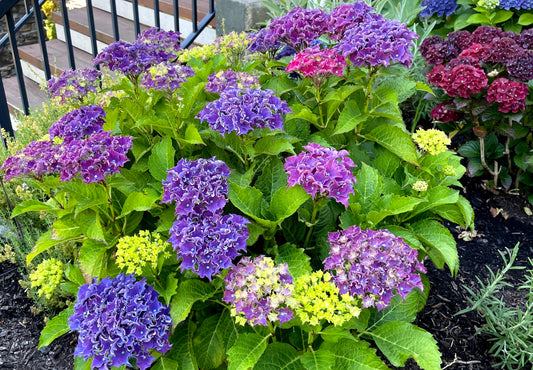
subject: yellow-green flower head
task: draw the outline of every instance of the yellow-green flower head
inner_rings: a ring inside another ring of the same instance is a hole
[[[157,268],[158,258],[161,252],[165,258],[170,256],[168,249],[170,244],[162,240],[160,234],[151,232],[144,230],[138,233],[138,235],[122,237],[117,244],[116,259],[117,265],[122,269],[127,269],[127,274],[132,274],[141,275],[143,267],[149,265],[155,270]]]
[[[299,318],[303,323],[308,323],[313,326],[317,326],[321,324],[322,320],[326,320],[336,326],[341,325],[354,317],[358,317],[361,310],[361,300],[348,294],[339,295],[339,289],[331,280],[331,275],[327,272],[318,271],[308,275],[303,275],[294,280],[294,285],[293,296],[290,303],[290,307],[294,312],[295,316]]]
[[[153,78],[155,78],[157,76],[165,76],[168,72],[168,68],[166,64],[167,63],[160,63],[156,65],[151,67],[150,67],[148,71],[152,77]]]
[[[451,142],[444,132],[436,129],[430,129],[426,130],[420,129],[415,133],[413,135],[413,139],[418,146],[423,150],[432,155],[435,155],[446,151],[448,146]]]
[[[416,181],[416,182],[412,184],[412,189],[419,192],[423,192],[427,190],[428,188],[428,184],[426,181],[420,180],[421,181]]]
[[[65,267],[63,263],[54,258],[53,258],[42,261],[30,275],[31,287],[34,288],[38,288],[38,295],[47,297],[45,299],[50,299],[62,280]]]
[[[477,6],[485,9],[490,10],[495,9],[499,4],[500,0],[477,0],[476,3]]]
[[[227,35],[217,38],[214,42],[219,52],[225,55],[236,51],[240,52],[246,50],[249,43],[249,40],[245,32],[238,33],[234,31]]]
[[[442,171],[445,176],[456,176],[456,172],[455,168],[451,165],[447,165],[442,168]]]
[[[185,49],[179,52],[178,58],[179,62],[183,63],[187,63],[189,61],[193,58],[199,59],[205,62],[209,61],[209,60],[215,56],[217,52],[217,48],[213,44],[209,44],[200,47],[200,46],[189,49]]]

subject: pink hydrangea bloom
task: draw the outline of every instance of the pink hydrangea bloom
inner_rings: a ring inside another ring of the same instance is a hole
[[[489,102],[496,102],[500,103],[498,106],[498,110],[504,113],[510,113],[508,112],[516,113],[525,109],[525,101],[529,90],[527,85],[516,81],[511,81],[505,78],[499,78],[494,80],[487,90],[486,100]]]
[[[298,53],[288,65],[286,69],[288,73],[296,71],[300,73],[305,77],[309,77],[315,81],[322,82],[327,77],[331,75],[343,76],[343,75],[346,64],[345,58],[332,49],[325,49],[321,50],[319,44],[304,50]]]

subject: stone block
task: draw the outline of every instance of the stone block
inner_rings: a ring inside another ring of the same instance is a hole
[[[229,33],[232,31],[240,32],[247,31],[258,28],[258,24],[265,22],[268,19],[267,8],[263,5],[262,0],[216,0],[216,7],[217,29],[217,36]]]

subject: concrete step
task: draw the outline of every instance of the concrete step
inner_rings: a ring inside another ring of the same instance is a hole
[[[14,75],[14,77],[3,78],[2,81],[4,86],[10,114],[13,116],[23,112],[22,107],[22,100],[20,96],[20,92],[17,79]],[[27,94],[29,107],[31,111],[42,106],[42,104],[48,97],[48,95],[39,84],[25,76],[24,81]]]

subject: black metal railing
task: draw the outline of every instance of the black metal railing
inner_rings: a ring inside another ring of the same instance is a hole
[[[41,6],[47,0],[33,0],[31,5],[29,0],[24,0],[26,14],[15,23],[12,10],[19,0],[0,0],[0,18],[4,18],[7,26],[7,34],[0,39],[0,51],[9,42],[12,52],[13,62],[21,98],[22,110],[26,115],[30,112],[26,87],[15,34],[33,17],[35,18],[43,62],[44,73],[46,80],[51,79],[51,70],[45,40],[45,34],[41,12]],[[209,10],[198,23],[198,17],[197,0],[190,0],[192,11],[192,31],[180,45],[184,48],[188,48],[215,17],[215,0],[208,0]],[[68,11],[65,0],[60,0],[60,9],[63,22],[65,43],[67,47],[69,65],[71,69],[76,69],[76,62],[71,34]],[[13,137],[14,133],[10,118],[9,107],[1,76],[0,77],[0,127]],[[98,54],[96,31],[92,0],[86,0],[87,16],[92,55],[94,57]],[[109,0],[114,41],[120,40],[116,0]],[[135,33],[137,36],[141,31],[141,24],[139,14],[139,0],[131,0]],[[172,0],[174,15],[174,30],[179,32],[179,0]],[[155,27],[160,27],[160,8],[159,0],[153,0],[154,21]]]

